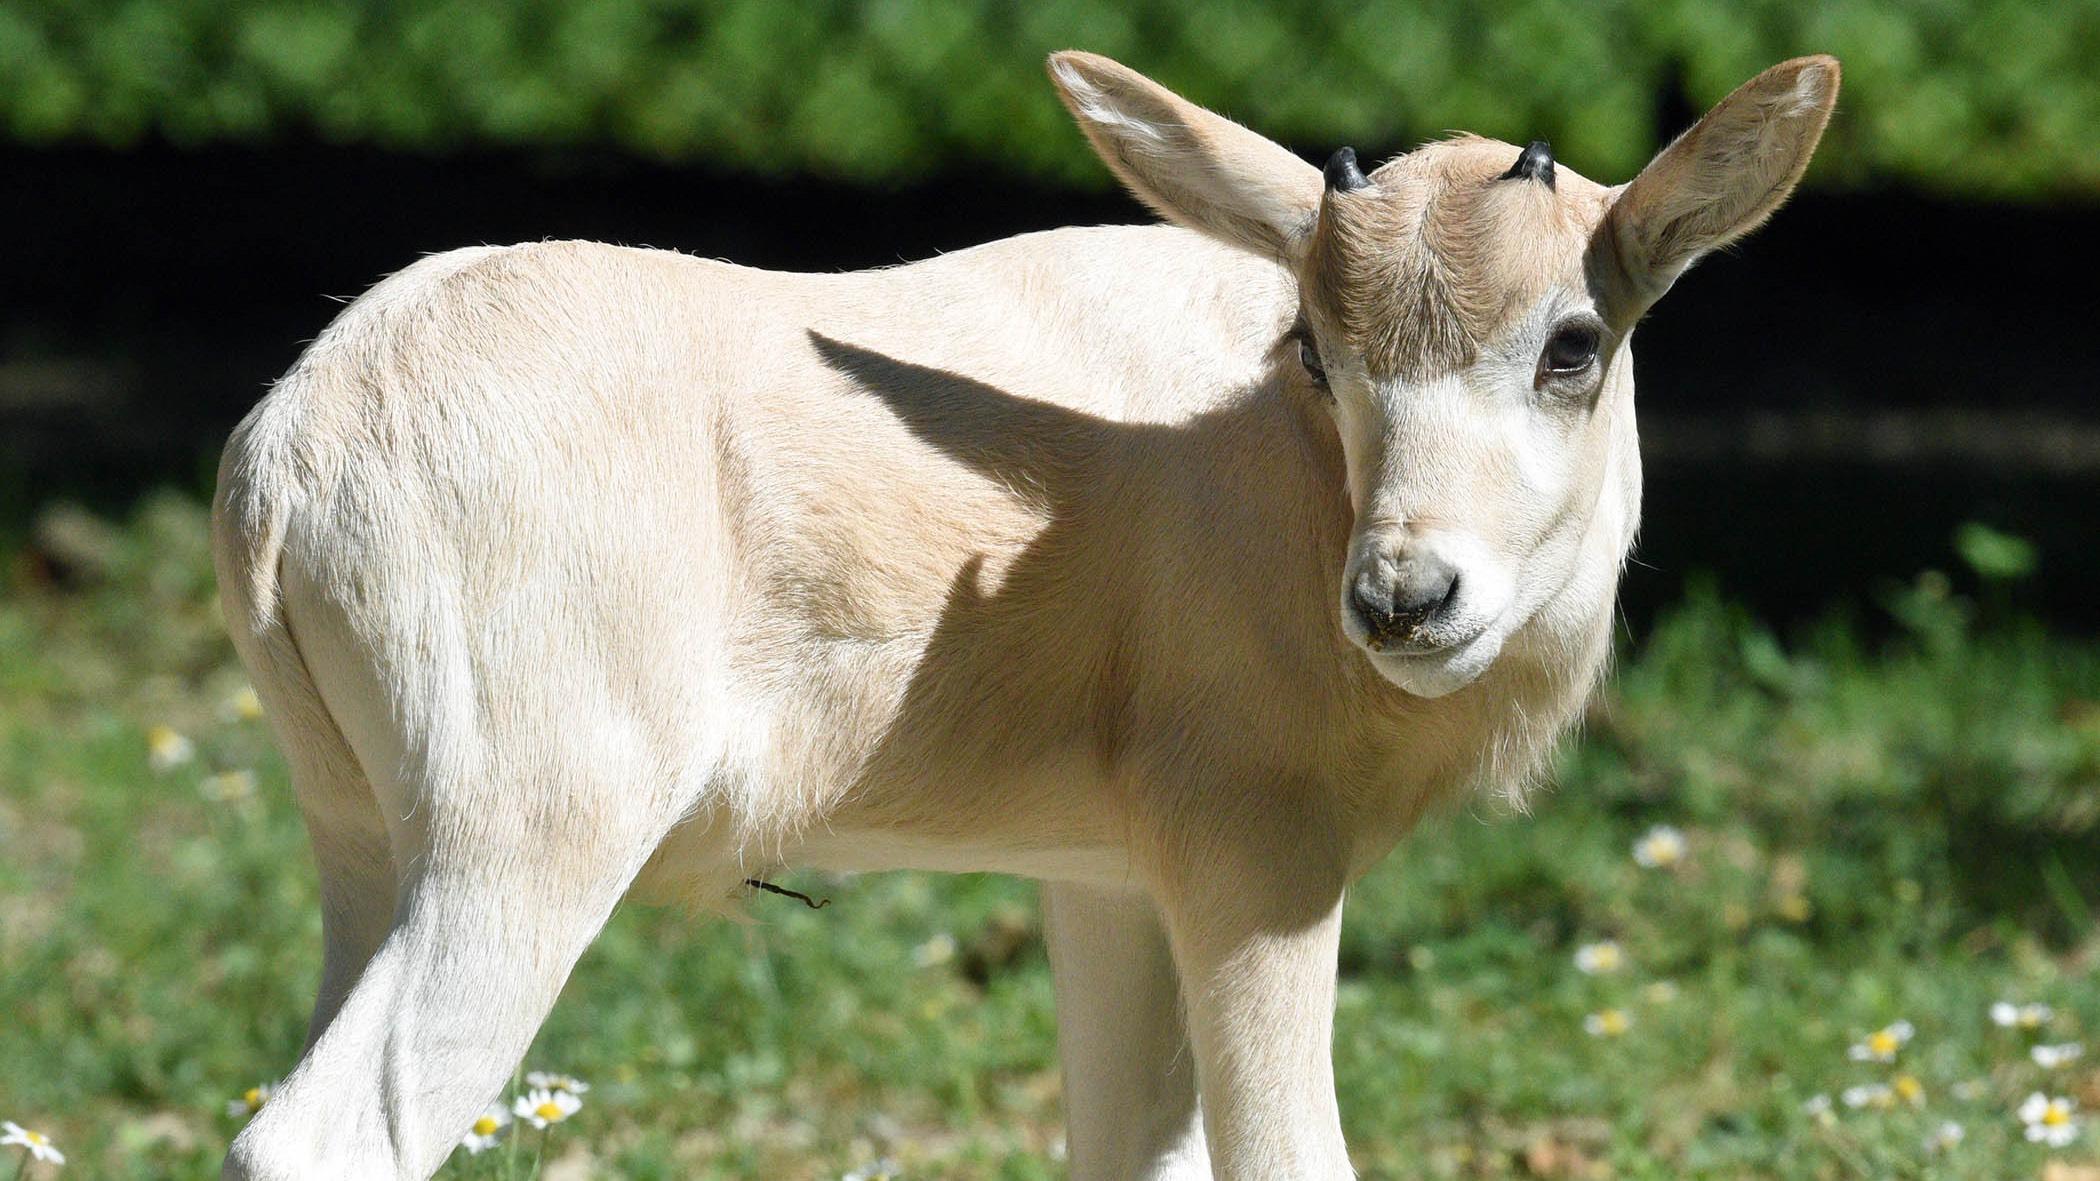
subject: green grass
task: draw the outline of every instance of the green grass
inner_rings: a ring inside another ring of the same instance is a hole
[[[1354,892],[1344,944],[1336,1065],[1346,1128],[1367,1177],[2034,1178],[2048,1159],[2092,1165],[2100,1128],[2053,1152],[2027,1143],[2012,1109],[2037,1088],[2100,1108],[2097,1056],[2048,1072],[2027,1059],[2031,1036],[1992,1027],[1985,1010],[1998,998],[2054,1005],[2045,1041],[2091,1041],[2100,1029],[2093,920],[2100,855],[2100,646],[2019,621],[2006,586],[1926,575],[1859,616],[1779,638],[1702,589],[1641,638],[1530,816],[1483,801],[1434,820]],[[47,517],[37,549],[6,557],[0,612],[0,1116],[49,1132],[71,1157],[65,1176],[207,1177],[237,1125],[225,1102],[289,1068],[300,1041],[319,953],[314,881],[282,770],[261,723],[226,711],[242,682],[216,622],[199,508],[167,497],[118,528],[77,516]],[[889,1156],[911,1177],[1061,1177],[1051,992],[1026,883],[902,874],[788,883],[837,900],[823,911],[756,897],[748,926],[627,907],[584,960],[526,1063],[592,1081],[583,1110],[550,1138],[547,1177],[830,1178]],[[1904,1074],[1922,1086],[1921,1103],[1809,1116],[1806,1099]],[[1848,1045],[1900,1018],[1918,1030],[1893,1067],[1848,1061]],[[1655,823],[1683,829],[1690,855],[1674,869],[1641,869],[1630,846]],[[191,738],[195,758],[162,772],[148,766],[148,731],[162,724]],[[1577,971],[1575,949],[1602,938],[1620,943],[1627,966],[1608,976]],[[1920,1140],[1949,1118],[1966,1127],[1960,1147],[1928,1156]],[[1610,1008],[1631,1018],[1623,1037],[1589,1036],[1583,1018]],[[451,1165],[449,1176],[500,1176],[502,1153]],[[211,775],[252,768],[254,791]]]

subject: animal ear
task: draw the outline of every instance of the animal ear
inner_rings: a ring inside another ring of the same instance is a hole
[[[1791,60],[1769,68],[1737,89],[1658,155],[1617,197],[1605,225],[1625,282],[1626,321],[1639,317],[1698,258],[1745,235],[1766,220],[1786,199],[1805,170],[1829,120],[1840,86],[1840,65],[1836,58],[1818,55]]]
[[[1169,219],[1260,254],[1291,261],[1301,251],[1317,216],[1322,190],[1321,172],[1279,145],[1223,117],[1195,105],[1120,63],[1094,54],[1068,51],[1052,54],[1047,67],[1054,86],[1099,155],[1136,197]]]

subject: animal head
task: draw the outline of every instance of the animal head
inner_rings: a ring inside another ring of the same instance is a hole
[[[1190,103],[1120,63],[1071,51],[1050,58],[1051,79],[1097,152],[1136,196],[1171,220],[1278,261],[1296,275],[1301,302],[1292,363],[1327,405],[1340,439],[1355,522],[1338,590],[1341,627],[1387,679],[1420,696],[1441,696],[1471,683],[1495,661],[1508,640],[1572,589],[1608,608],[1638,510],[1630,337],[1637,320],[1695,260],[1754,229],[1782,203],[1805,169],[1838,96],[1839,62],[1823,55],[1784,62],[1748,81],[1660,154],[1631,183],[1605,188],[1556,163],[1544,142],[1522,147],[1468,135],[1426,145],[1366,173],[1346,147],[1319,170],[1262,136]]]

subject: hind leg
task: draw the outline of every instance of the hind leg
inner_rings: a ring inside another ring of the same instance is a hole
[[[262,698],[288,768],[318,874],[324,938],[323,968],[306,1040],[308,1048],[321,1036],[390,928],[396,904],[397,874],[387,824],[354,750],[317,693],[304,662],[287,629],[257,635],[235,627],[233,634],[256,691]]]
[[[478,759],[493,775],[470,786],[434,784],[415,789],[417,843],[397,859],[409,868],[387,934],[313,1045],[270,1102],[235,1142],[225,1173],[232,1178],[424,1178],[445,1161],[463,1130],[510,1076],[571,970],[662,833],[658,820],[618,806],[651,778],[643,759],[618,757],[617,736],[580,724],[555,751],[543,740],[500,757],[494,750]]]
[[[310,751],[292,758],[294,785],[306,824],[319,879],[324,948],[322,972],[305,1045],[310,1049],[326,1030],[389,931],[395,914],[397,877],[388,835],[368,784],[346,745],[336,737],[331,749]]]

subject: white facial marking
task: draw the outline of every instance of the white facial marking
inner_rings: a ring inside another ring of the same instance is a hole
[[[1339,592],[1343,630],[1385,678],[1416,696],[1439,697],[1469,685],[1491,666],[1511,636],[1579,575],[1587,507],[1569,504],[1589,466],[1606,462],[1585,445],[1602,434],[1584,430],[1600,375],[1537,385],[1538,349],[1578,301],[1560,294],[1542,301],[1500,349],[1490,349],[1465,371],[1427,382],[1367,381],[1359,372],[1336,382],[1334,413],[1343,442],[1357,524]]]

